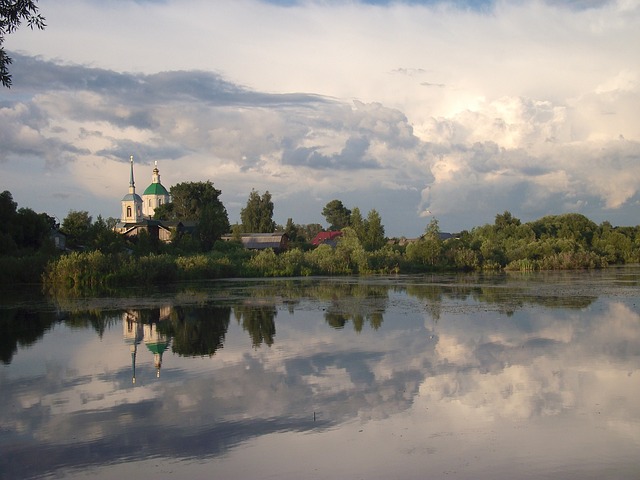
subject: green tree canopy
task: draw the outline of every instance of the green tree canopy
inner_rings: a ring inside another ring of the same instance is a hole
[[[230,226],[226,209],[220,200],[221,190],[216,189],[211,181],[204,182],[187,182],[179,183],[171,187],[170,191],[172,199],[171,203],[162,205],[156,209],[154,218],[164,220],[197,221],[197,235],[203,248],[208,251],[219,238],[230,231]]]
[[[377,250],[383,247],[385,243],[385,230],[382,224],[381,216],[379,214],[374,208],[368,214],[365,224],[365,233],[363,243],[365,250],[372,251]]]
[[[204,206],[221,205],[219,198],[222,192],[215,188],[210,180],[205,182],[187,182],[179,183],[171,187],[170,191],[172,199],[172,218],[179,220],[199,220]]]
[[[351,211],[346,208],[340,200],[334,199],[326,204],[322,212],[322,213],[329,225],[329,230],[340,230],[345,227],[349,226]]]
[[[71,210],[62,222],[61,230],[67,237],[67,245],[73,247],[88,246],[91,240],[92,228],[92,218],[87,211],[79,211]]]
[[[271,195],[267,190],[261,197],[256,190],[252,190],[249,196],[246,207],[241,210],[242,231],[245,233],[270,233],[274,232],[276,225],[272,218],[273,216],[274,205],[271,199]]]
[[[412,243],[407,246],[406,253],[408,260],[419,265],[434,267],[438,264],[442,250],[442,241],[440,238],[440,230],[438,220],[434,217],[425,229],[425,234],[416,242]]]
[[[12,78],[9,72],[9,66],[13,61],[7,54],[3,46],[4,42],[5,36],[16,31],[24,21],[32,29],[36,28],[42,30],[46,26],[44,17],[38,13],[37,0],[0,0],[0,80],[3,86],[9,88],[12,82]]]
[[[49,238],[50,234],[56,223],[54,218],[44,213],[39,214],[28,208],[20,208],[17,213],[14,223],[14,239],[19,247],[35,250],[42,248]]]
[[[292,218],[288,218],[287,222],[284,228],[284,232],[288,238],[291,243],[295,243],[299,241],[301,237],[300,232],[301,227],[293,222]]]
[[[354,207],[351,211],[349,222],[349,226],[353,229],[361,243],[362,242],[365,242],[366,233],[365,228],[365,222],[363,218],[360,210],[358,207]]]

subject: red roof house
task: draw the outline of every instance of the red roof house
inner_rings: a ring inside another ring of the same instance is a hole
[[[333,247],[335,247],[337,243],[337,239],[344,234],[340,231],[327,231],[325,232],[321,232],[316,235],[311,242],[312,245],[317,247],[322,244],[327,244]]]

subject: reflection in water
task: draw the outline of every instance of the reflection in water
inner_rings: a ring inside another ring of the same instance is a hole
[[[349,284],[340,286],[332,285],[326,297],[332,299],[325,314],[325,320],[332,327],[338,329],[344,328],[347,322],[352,321],[355,332],[361,332],[366,321],[376,331],[383,323],[383,316],[387,306],[389,287],[384,285]]]
[[[640,314],[640,293],[626,270],[624,281],[618,281],[614,271],[597,276],[561,276],[554,282],[538,277],[405,277],[307,281],[236,281],[189,288],[198,294],[179,293],[129,301],[126,306],[98,309],[91,299],[61,315],[48,313],[35,323],[42,341],[27,346],[14,338],[7,344],[18,348],[0,373],[0,461],[0,471],[8,478],[28,478],[42,475],[153,478],[172,476],[239,478],[308,478],[513,478],[513,472],[528,478],[639,478],[640,470],[636,459],[640,444]],[[3,310],[4,331],[18,331],[15,319],[25,317]],[[152,362],[161,379],[149,382]]]
[[[245,303],[234,307],[234,314],[237,321],[250,336],[252,340],[253,347],[257,348],[264,343],[268,346],[273,345],[276,332],[275,319],[277,312],[276,306],[272,304],[256,304],[253,302]],[[290,305],[290,312],[294,308]]]
[[[213,356],[224,344],[225,336],[229,327],[231,308],[227,306],[205,305],[207,306],[175,306],[172,311],[168,322],[160,324],[160,329],[164,334],[173,338],[172,352],[178,355],[187,357],[200,356]]]
[[[168,322],[172,309],[169,305],[164,307],[145,310],[128,310],[123,313],[122,320],[125,344],[129,345],[131,354],[132,370],[132,383],[135,384],[136,380],[136,363],[138,352],[138,345],[142,342],[153,356],[153,360],[156,371],[156,377],[160,378],[160,371],[162,364],[162,357],[172,338],[159,330],[159,323],[162,321]]]

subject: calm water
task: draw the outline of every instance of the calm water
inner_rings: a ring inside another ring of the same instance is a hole
[[[43,478],[156,479],[160,478],[279,479],[424,479],[541,479],[640,479],[640,268],[628,267],[604,271],[522,275],[387,277],[215,282],[150,292],[130,291],[117,298],[47,299],[30,292],[4,292],[0,297],[0,478]]]

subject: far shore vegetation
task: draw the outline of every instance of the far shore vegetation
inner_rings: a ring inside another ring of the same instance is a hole
[[[241,214],[242,224],[229,225],[225,208],[216,208],[218,218],[212,218],[212,209],[205,205],[193,211],[190,219],[197,226],[190,233],[175,233],[170,242],[165,243],[151,237],[144,232],[133,239],[127,239],[113,230],[117,219],[99,217],[94,221],[86,211],[71,211],[60,225],[49,215],[18,207],[9,191],[0,194],[0,285],[39,283],[49,290],[96,292],[124,286],[159,285],[180,281],[243,277],[289,277],[323,275],[411,274],[452,271],[520,271],[594,269],[616,264],[640,263],[640,226],[612,226],[608,221],[598,225],[583,215],[575,213],[547,216],[524,224],[507,211],[496,215],[495,222],[452,234],[443,234],[435,217],[427,224],[423,236],[416,239],[386,238],[380,216],[374,209],[364,218],[358,208],[346,209],[339,200],[330,201],[322,212],[331,230],[340,230],[342,234],[334,245],[323,244],[313,248],[310,240],[323,229],[319,224],[301,225],[289,220],[284,227],[272,222],[273,207],[270,194],[252,191]],[[257,233],[285,232],[289,240],[288,248],[278,254],[271,249],[247,251],[238,240],[242,233]],[[234,240],[222,242],[220,228],[210,228],[210,224],[229,226]],[[67,244],[64,250],[57,248],[54,242],[56,232],[63,233]],[[170,206],[160,214],[175,213]]]

